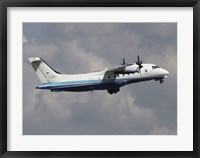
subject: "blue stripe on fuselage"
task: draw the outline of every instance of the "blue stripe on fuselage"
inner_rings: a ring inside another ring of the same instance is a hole
[[[119,80],[115,79],[110,79],[108,80],[87,80],[71,81],[57,82],[45,83],[41,85],[40,85],[36,88],[41,89],[51,89],[64,88],[76,86],[86,86],[91,85],[106,84],[110,83],[115,84],[119,84],[119,85],[123,84],[122,78],[121,80],[117,79]]]

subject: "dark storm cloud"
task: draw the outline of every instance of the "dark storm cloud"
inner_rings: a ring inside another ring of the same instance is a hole
[[[23,133],[26,134],[142,134],[176,134],[177,130],[177,63],[177,25],[174,23],[23,23],[23,58],[24,62],[23,67]],[[152,81],[145,82],[123,87],[119,93],[115,95],[110,95],[105,91],[98,92],[72,93],[68,92],[64,93],[52,93],[48,91],[37,90],[33,88],[40,84],[31,66],[26,63],[27,58],[34,56],[41,56],[55,69],[64,73],[80,73],[102,69],[106,67],[119,65],[124,56],[128,62],[133,64],[138,53],[144,62],[151,63],[155,63],[166,69],[170,72],[170,76],[166,79],[164,84],[160,85],[158,82]]]

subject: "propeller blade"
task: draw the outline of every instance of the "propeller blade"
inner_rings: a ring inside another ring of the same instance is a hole
[[[125,65],[125,58],[123,58],[123,65]]]
[[[137,59],[136,63],[139,65],[141,65],[143,61],[141,60],[140,62],[139,55],[137,55]]]
[[[142,65],[143,61],[142,60],[140,61],[139,55],[137,55],[137,59],[136,63],[138,66],[139,71],[141,74],[140,70],[143,66]]]
[[[124,57],[121,64],[122,66],[126,64],[125,62],[125,58]]]

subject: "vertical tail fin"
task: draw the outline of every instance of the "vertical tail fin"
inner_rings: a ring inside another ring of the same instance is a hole
[[[29,62],[30,62],[37,75],[41,82],[42,83],[47,83],[54,82],[58,81],[58,79],[60,75],[60,73],[52,69],[42,58],[38,57],[31,57],[33,58],[29,58]]]

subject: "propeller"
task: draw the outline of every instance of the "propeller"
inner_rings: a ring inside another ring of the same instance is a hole
[[[143,67],[142,64],[143,61],[141,60],[140,62],[139,55],[137,55],[137,59],[136,63],[139,67],[141,69]]]
[[[142,67],[143,67],[142,64],[143,61],[141,60],[140,62],[139,55],[137,55],[137,61],[134,62],[139,66],[139,68],[138,66],[139,72]]]

